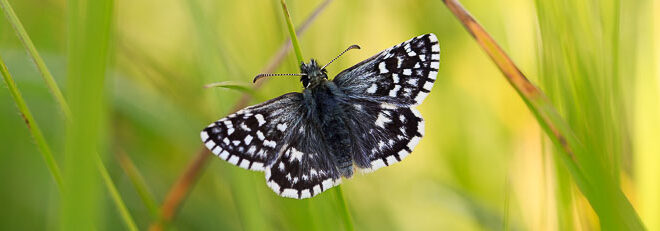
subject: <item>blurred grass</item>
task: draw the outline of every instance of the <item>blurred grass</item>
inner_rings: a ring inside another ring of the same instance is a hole
[[[67,47],[67,98],[71,111],[71,117],[67,124],[64,163],[64,185],[61,203],[60,230],[83,230],[96,229],[98,216],[102,215],[102,205],[99,201],[99,176],[95,169],[97,162],[101,164],[99,157],[95,155],[104,144],[101,133],[104,129],[104,107],[106,66],[109,58],[109,42],[113,8],[114,1],[110,0],[72,0],[67,2],[67,10],[68,14],[67,23],[68,28]],[[134,224],[128,223],[130,229],[135,230]]]
[[[523,103],[484,54],[439,0],[395,1],[334,1],[299,41],[306,56],[328,61],[349,44],[359,44],[363,49],[345,55],[329,67],[330,76],[386,48],[420,34],[432,32],[439,36],[442,53],[440,72],[433,91],[420,109],[426,121],[426,135],[414,153],[402,163],[345,181],[341,184],[357,230],[434,230],[440,228],[452,230],[496,230],[506,226],[512,229],[535,230],[598,229],[600,222],[559,161],[542,155],[540,128]],[[105,84],[107,99],[101,113],[107,127],[100,130],[98,150],[125,150],[157,202],[162,202],[168,190],[199,148],[198,129],[230,111],[242,92],[201,88],[204,84],[227,81],[249,82],[288,37],[278,1],[152,1],[115,0],[108,61]],[[606,154],[594,157],[608,174],[596,176],[618,183],[649,229],[657,229],[658,203],[657,162],[658,100],[658,1],[554,2],[532,2],[521,0],[491,2],[464,0],[464,4],[534,82],[539,84],[581,139],[588,135],[585,144]],[[177,230],[221,229],[235,230],[251,228],[337,230],[344,226],[332,191],[304,202],[277,197],[264,183],[263,175],[236,168],[211,157],[206,170],[170,225]],[[0,90],[1,133],[0,194],[0,230],[41,230],[59,227],[60,200],[51,177],[13,104],[9,91]],[[6,20],[0,20],[0,51],[57,160],[64,164],[65,126],[56,103]],[[60,0],[8,0],[66,96],[71,94],[67,76],[67,2]],[[146,229],[153,220],[152,212],[116,161],[104,161],[138,227]],[[94,227],[101,230],[125,229],[120,214],[102,211],[113,199],[98,190],[102,178],[96,177]],[[274,78],[258,91],[266,99],[302,88],[294,78]],[[303,19],[320,1],[288,0],[292,19]],[[276,72],[298,72],[298,63],[292,53]],[[103,59],[108,56],[87,54],[89,59]],[[263,101],[257,97],[250,104]]]

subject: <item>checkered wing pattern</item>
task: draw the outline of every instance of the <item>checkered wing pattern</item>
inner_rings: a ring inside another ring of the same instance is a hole
[[[230,163],[249,170],[262,171],[269,166],[278,158],[280,149],[286,145],[286,136],[291,127],[291,123],[298,123],[301,118],[300,113],[302,109],[302,93],[289,93],[279,97],[254,106],[248,107],[215,122],[203,129],[201,133],[201,139],[209,150],[222,159]]]
[[[385,50],[374,56],[339,73],[333,81],[348,95],[355,98],[371,99],[402,106],[420,105],[433,87],[438,72],[440,55],[440,49],[438,40],[434,34],[424,34]]]

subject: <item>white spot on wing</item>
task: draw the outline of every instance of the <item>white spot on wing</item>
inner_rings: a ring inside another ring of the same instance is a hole
[[[438,54],[432,54],[431,59],[435,61],[439,61],[440,57],[440,55]]]
[[[381,103],[381,108],[392,110],[397,109],[396,105],[387,103]]]
[[[410,153],[404,150],[402,150],[398,152],[399,159],[403,160],[406,156],[407,157]]]
[[[400,85],[395,85],[394,89],[393,89],[389,92],[389,96],[394,97],[396,97],[398,92],[401,87]]]
[[[412,73],[411,69],[404,69],[403,71],[403,75],[408,75],[408,76],[412,74]]]
[[[425,83],[423,87],[425,87],[423,88],[429,91],[431,90],[434,84],[433,82],[428,81],[426,82]]]
[[[413,137],[407,145],[410,150],[413,150],[419,142],[421,139],[422,138],[418,136],[414,136],[416,137]]]
[[[235,131],[234,128],[228,128],[227,131],[227,135],[230,135]]]
[[[285,164],[284,166],[283,162],[280,162],[279,166],[278,167],[280,171],[284,171],[285,169]]]
[[[318,184],[314,186],[313,189],[313,194],[316,195],[317,195],[322,192],[320,187]]]
[[[215,143],[211,140],[209,140],[209,141],[205,143],[205,146],[210,150],[212,150],[215,145]]]
[[[386,165],[383,161],[382,159],[378,159],[371,162],[372,167],[371,168],[372,171],[386,166]]]
[[[256,150],[256,146],[252,145],[247,151],[247,152],[249,155],[253,155],[254,154]]]
[[[265,138],[264,134],[262,133],[264,132],[258,131],[257,130],[257,134],[256,132],[258,138],[261,140],[264,140]]]
[[[231,144],[230,143],[229,139],[226,137],[223,139],[223,142],[227,145]]]
[[[393,83],[399,83],[399,77],[397,73],[393,73],[393,75],[392,73]]]
[[[322,183],[324,191],[334,186],[332,180],[333,179],[327,179],[322,182]]]
[[[264,141],[264,146],[265,146],[269,147],[274,148],[276,147],[276,143],[275,141],[265,140]]]
[[[270,188],[274,191],[279,194],[280,192],[280,187],[276,182],[272,181],[268,181],[268,183],[267,183]]]
[[[236,165],[238,162],[240,158],[237,156],[231,156],[228,161],[230,163]]]
[[[216,146],[212,151],[215,155],[219,155],[222,150],[223,149],[218,146]]]
[[[256,118],[258,122],[258,126],[262,126],[266,122],[263,116],[263,115],[260,114],[256,114],[255,117]]]
[[[429,94],[425,92],[421,92],[420,90],[415,98],[415,102],[418,104],[422,102],[426,97]]]
[[[376,83],[373,83],[367,90],[367,92],[372,94],[376,92],[377,91],[377,87]]]
[[[200,135],[202,140],[202,141],[206,141],[209,137],[207,132],[206,131],[202,131]]]
[[[386,114],[380,113],[379,113],[378,117],[375,123],[378,126],[382,128],[384,128],[386,123],[392,122],[390,121],[392,120],[384,115]]]
[[[397,162],[398,162],[394,156],[392,155],[391,155],[386,158],[387,162],[387,164],[388,166],[393,164]]]
[[[418,84],[418,78],[411,78],[406,82],[409,84],[415,86]]]
[[[389,72],[387,68],[386,69],[386,64],[385,62],[381,62],[380,64],[379,62],[379,70],[381,74],[387,73]]]
[[[241,163],[239,167],[246,169],[249,169],[250,161],[249,161],[245,159],[244,158],[242,162],[241,160]]]
[[[285,123],[281,123],[277,125],[277,129],[283,132],[287,129],[287,124]]]
[[[301,191],[301,198],[310,198],[311,196],[310,190],[309,189],[305,189]]]
[[[249,132],[250,131],[252,130],[244,124],[246,123],[241,123],[240,126],[240,128],[244,130]]]
[[[255,162],[254,162],[251,167],[250,169],[252,170],[259,171],[263,171],[264,169],[263,163]]]
[[[429,35],[429,39],[431,43],[438,42],[438,40],[435,34],[431,33]]]
[[[430,71],[427,77],[434,80],[436,79],[438,72],[436,71]]]
[[[294,148],[292,148],[292,150],[291,155],[289,160],[292,161],[294,159],[299,160],[297,161],[301,161],[301,160],[303,153],[299,151]]]
[[[430,67],[434,69],[439,69],[439,62],[437,61],[432,61]]]
[[[253,138],[251,135],[246,135],[246,137],[244,139],[244,143],[247,145],[249,145],[251,142]]]
[[[222,151],[220,155],[218,156],[221,158],[225,160],[227,160],[228,156],[229,158],[229,153],[226,151]]]

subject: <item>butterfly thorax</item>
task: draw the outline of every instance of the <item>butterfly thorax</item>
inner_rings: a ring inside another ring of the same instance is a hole
[[[302,75],[300,80],[305,88],[313,88],[319,86],[328,79],[328,77],[325,69],[321,69],[315,59],[311,59],[310,63],[302,63],[300,68]]]

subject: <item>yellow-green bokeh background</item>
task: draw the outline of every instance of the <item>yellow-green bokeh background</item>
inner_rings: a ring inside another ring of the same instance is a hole
[[[342,188],[356,230],[497,230],[501,229],[528,230],[600,229],[598,218],[572,181],[530,111],[495,66],[440,0],[368,0],[362,1],[334,0],[300,39],[303,56],[325,62],[353,43],[363,48],[347,53],[328,68],[330,76],[384,49],[423,33],[435,33],[440,41],[441,53],[440,71],[433,92],[419,108],[426,121],[426,135],[413,153],[402,163],[344,181]],[[114,0],[104,111],[98,150],[105,158],[105,163],[138,227],[145,230],[154,219],[115,158],[119,152],[130,156],[158,204],[200,148],[199,131],[210,122],[225,116],[243,92],[221,88],[203,89],[204,84],[221,81],[250,82],[288,36],[278,0],[217,1],[213,0]],[[463,4],[491,34],[527,76],[547,93],[569,122],[589,146],[600,147],[603,153],[592,154],[610,157],[617,180],[648,229],[660,230],[660,167],[660,45],[660,2],[651,0],[587,2],[505,0],[501,1],[463,0]],[[213,158],[170,226],[175,230],[306,229],[334,230],[343,228],[339,207],[332,191],[302,202],[279,197],[266,186],[262,173],[250,172]],[[60,220],[59,193],[6,88],[0,88],[0,230],[36,230],[57,228]],[[0,21],[0,51],[59,161],[63,162],[65,123],[55,102],[4,16]],[[65,0],[10,0],[13,8],[66,95],[67,9]],[[93,224],[97,230],[117,230],[126,228],[105,190],[98,190],[99,209]],[[274,77],[259,90],[252,104],[292,91],[300,91],[302,86],[295,78]],[[299,24],[322,0],[288,0],[294,24]],[[292,52],[276,72],[291,73],[299,71]],[[602,112],[606,115],[599,118],[588,117]]]

